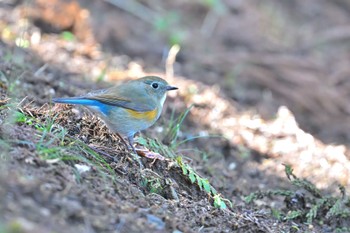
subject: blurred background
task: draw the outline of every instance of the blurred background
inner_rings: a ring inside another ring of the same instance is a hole
[[[139,77],[147,73],[166,74],[168,80],[181,88],[182,103],[177,103],[177,107],[197,106],[191,113],[187,131],[224,134],[228,139],[229,147],[225,149],[226,143],[220,144],[220,153],[230,155],[233,145],[243,145],[273,157],[283,154],[306,158],[298,152],[304,148],[311,151],[307,161],[311,161],[315,150],[308,147],[318,143],[323,146],[334,144],[339,145],[327,160],[328,168],[339,171],[329,164],[335,153],[340,153],[347,162],[350,130],[350,42],[350,2],[345,0],[328,1],[304,0],[285,1],[231,0],[160,1],[135,0],[125,1],[117,0],[81,1],[69,0],[35,0],[31,1],[11,0],[1,0],[0,17],[1,40],[8,44],[33,51],[41,61],[68,73],[70,77],[81,76],[88,80],[113,82],[129,78]],[[40,104],[46,103],[55,95],[61,94],[55,86],[39,91],[33,87],[32,93]],[[62,94],[74,95],[82,84],[77,80],[74,85],[65,88],[79,87]],[[286,140],[289,132],[301,132],[305,135]],[[341,164],[343,171],[349,175],[348,165]],[[283,140],[276,143],[283,130]],[[175,55],[175,49],[179,47],[179,53]],[[265,124],[269,129],[265,133]]]
[[[79,67],[79,60],[66,65],[69,70],[97,76],[104,72],[108,79],[116,79],[131,65],[150,71],[164,71],[165,59],[171,46],[177,43],[181,48],[174,65],[175,75],[220,88],[220,93],[239,104],[239,108],[248,109],[256,112],[267,119],[274,117],[279,106],[285,105],[292,111],[301,127],[323,141],[329,143],[349,143],[350,121],[350,105],[348,100],[350,92],[349,68],[350,2],[343,0],[329,1],[303,0],[262,2],[257,0],[244,1],[240,0],[150,1],[145,0],[135,1],[108,0],[90,1],[38,0],[34,1],[2,0],[1,5],[1,40],[13,43],[14,36],[22,46],[30,46],[45,60],[57,63],[67,58],[62,55],[57,56],[57,49],[53,44],[55,39],[62,39],[71,58],[76,54],[91,58],[94,61],[106,61],[94,67]],[[68,44],[69,40],[77,40],[78,44]]]

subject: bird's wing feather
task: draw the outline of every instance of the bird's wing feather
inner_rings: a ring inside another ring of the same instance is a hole
[[[129,109],[140,112],[145,112],[154,110],[157,106],[155,101],[150,97],[144,87],[137,86],[133,85],[128,85],[128,83],[123,85],[123,88],[117,87],[113,87],[108,89],[104,92],[96,93],[89,95],[85,96],[86,99],[95,100],[100,101],[100,102],[108,105],[121,107]]]

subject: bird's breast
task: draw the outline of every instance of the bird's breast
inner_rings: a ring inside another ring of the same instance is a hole
[[[158,115],[158,110],[156,107],[154,110],[143,112],[139,112],[134,110],[128,109],[125,110],[135,119],[142,120],[150,121],[148,122],[155,121],[157,119]]]

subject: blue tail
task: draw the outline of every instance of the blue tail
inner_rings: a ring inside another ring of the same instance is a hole
[[[100,102],[101,101],[88,99],[81,97],[72,97],[68,98],[55,98],[51,100],[55,103],[73,104],[93,107],[91,108],[96,109],[98,110],[104,114],[107,114],[111,106],[109,106],[105,104]]]
[[[97,101],[98,100],[93,100],[87,99],[80,97],[73,97],[69,98],[56,98],[52,99],[53,102],[58,103],[73,104],[84,105],[93,106],[97,106],[101,105],[101,102]]]

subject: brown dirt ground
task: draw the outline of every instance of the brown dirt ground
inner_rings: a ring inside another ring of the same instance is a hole
[[[350,189],[349,132],[349,104],[346,100],[350,92],[349,80],[349,37],[350,5],[345,1],[305,1],[261,3],[257,0],[245,1],[223,1],[223,5],[208,6],[199,1],[140,1],[149,11],[144,11],[126,4],[123,9],[103,1],[32,1],[5,1],[0,4],[0,27],[2,31],[0,46],[0,214],[0,232],[333,232],[350,224],[343,219],[328,218],[321,210],[313,224],[306,224],[305,219],[279,220],[272,215],[273,210],[292,211],[291,201],[279,196],[266,197],[251,204],[244,203],[244,197],[255,191],[285,189],[303,195],[293,200],[296,206],[310,198],[303,190],[292,185],[285,176],[283,164],[290,164],[297,176],[307,178],[325,195],[339,196],[338,184]],[[118,138],[113,135],[100,120],[79,107],[49,104],[52,97],[72,96],[150,73],[165,76],[169,82],[178,86],[180,91],[169,94],[160,122],[142,134],[161,140],[172,115],[177,116],[193,105],[181,128],[180,140],[184,140],[199,135],[222,135],[192,140],[179,147],[176,152],[202,176],[208,179],[221,195],[232,202],[233,206],[223,210],[214,207],[212,198],[189,180],[171,158],[154,162],[141,158],[146,167],[142,171]],[[44,124],[54,117],[54,130],[65,129],[67,137],[61,141],[51,131],[45,138],[44,143],[51,142],[48,153],[37,148],[44,140],[40,130],[33,124],[12,122],[14,108]],[[164,52],[169,49],[168,42],[180,37],[182,47],[173,66],[176,76],[164,75]],[[31,49],[20,49],[13,44],[19,36],[31,42]],[[76,39],[72,41],[63,39],[62,31],[71,31]],[[152,192],[148,182],[158,181],[162,188]],[[96,159],[86,148],[96,148],[103,160]],[[169,24],[163,29],[156,29],[155,22]],[[52,154],[55,148],[64,156],[59,159]],[[84,172],[78,170],[83,164],[91,170]],[[73,139],[83,144],[71,145]]]

